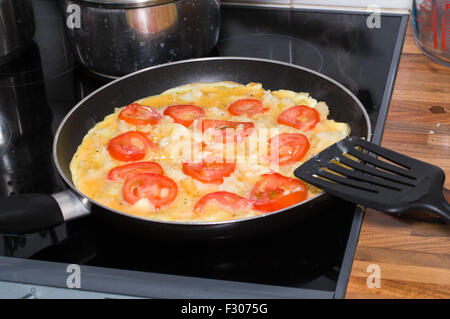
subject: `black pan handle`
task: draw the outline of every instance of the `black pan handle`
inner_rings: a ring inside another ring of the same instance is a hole
[[[64,222],[83,216],[90,213],[90,206],[86,200],[81,199],[69,190],[52,195],[46,194],[23,194],[7,197],[0,197],[0,234],[22,234],[43,231],[61,224]]]
[[[20,234],[39,231],[53,227],[63,223],[64,221],[62,213],[56,200],[51,195],[45,194],[21,194],[13,196],[0,198],[0,233],[5,234]]]

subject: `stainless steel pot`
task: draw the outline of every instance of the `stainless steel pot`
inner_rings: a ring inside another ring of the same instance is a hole
[[[66,32],[72,51],[81,64],[93,72],[104,77],[115,78],[150,66],[183,59],[204,56],[215,46],[219,35],[220,15],[220,0],[65,0],[61,0],[66,20]]]
[[[35,32],[35,27],[33,11],[31,0],[0,0],[0,65],[8,62],[30,44]]]

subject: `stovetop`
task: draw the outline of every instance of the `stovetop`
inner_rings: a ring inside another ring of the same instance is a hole
[[[138,238],[103,224],[92,216],[40,233],[24,235],[0,235],[0,256],[92,266],[114,269],[189,276],[300,288],[332,292],[337,297],[343,297],[362,219],[362,212],[353,205],[336,199],[318,217],[293,226],[282,233],[276,233],[244,242],[204,244],[173,244]],[[367,13],[223,6],[222,11],[222,27],[220,40],[209,56],[246,56],[273,59],[304,66],[335,79],[351,90],[363,103],[369,114],[374,132],[373,141],[380,142],[408,15],[394,14],[382,14],[380,29],[372,29],[367,26]],[[57,2],[50,0],[34,0],[37,30],[33,45],[19,59],[0,67],[0,169],[2,176],[0,183],[0,195],[5,196],[28,192],[53,193],[67,188],[55,169],[51,156],[53,135],[65,114],[82,98],[106,83],[88,75],[74,60],[65,42],[62,19]]]

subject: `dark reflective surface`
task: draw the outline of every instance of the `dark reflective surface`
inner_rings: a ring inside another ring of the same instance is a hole
[[[353,205],[338,201],[327,207],[322,215],[303,224],[295,226],[283,232],[257,237],[253,240],[221,243],[217,241],[213,244],[206,242],[193,244],[174,243],[139,237],[132,234],[124,235],[122,230],[102,223],[94,218],[80,225],[72,225],[74,238],[49,247],[32,256],[33,259],[41,259],[53,261],[61,261],[114,268],[203,277],[261,283],[330,290],[334,290],[339,272],[339,266],[345,246],[352,218]]]
[[[337,200],[318,217],[300,225],[295,225],[283,232],[236,243],[184,245],[139,238],[103,223],[92,216],[39,234],[0,236],[0,255],[126,269],[283,285],[334,291],[340,270],[353,217],[354,206]],[[105,83],[85,74],[82,68],[75,64],[63,36],[62,21],[56,0],[35,0],[36,30],[35,45],[24,56],[0,69],[0,169],[2,176],[0,183],[2,195],[29,191],[50,193],[65,188],[51,161],[52,136],[63,117],[78,101]],[[251,10],[240,8],[222,8],[222,34],[218,45],[211,55],[247,56],[269,58],[297,64],[318,70],[342,83],[359,97],[368,111],[374,127],[382,99],[401,17],[382,17],[382,29],[367,29],[365,15],[324,13],[278,10]],[[18,184],[10,184],[13,175]]]
[[[10,63],[0,67],[0,168],[2,175],[0,182],[0,191],[2,196],[14,195],[18,193],[35,192],[42,192],[46,193],[54,191],[51,155],[52,136],[51,129],[52,114],[48,106],[43,78],[39,49],[34,43],[24,55]]]
[[[242,44],[245,43],[245,56],[252,57],[269,59],[282,61],[297,64],[319,72],[321,71],[324,63],[323,58],[320,52],[308,42],[299,39],[294,37],[279,34],[263,33],[252,34],[233,36],[229,38],[222,39],[217,46],[218,54],[222,56],[236,56],[242,49]]]
[[[245,9],[236,10],[230,9],[222,11],[223,19],[230,22],[223,24],[221,37],[218,44],[219,52],[224,55],[246,55],[273,59],[304,66],[322,73],[338,81],[352,91],[363,103],[369,112],[375,115],[381,103],[392,58],[393,50],[400,24],[400,18],[393,16],[381,16],[381,28],[369,29],[366,24],[367,14],[347,14],[328,12],[294,11],[285,10]]]

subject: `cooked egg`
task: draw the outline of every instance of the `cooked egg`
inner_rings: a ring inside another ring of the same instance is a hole
[[[246,85],[230,82],[190,84],[168,90],[158,95],[140,99],[136,103],[149,106],[163,115],[158,123],[153,125],[133,125],[118,118],[124,107],[117,108],[114,112],[98,123],[87,133],[72,160],[70,166],[74,185],[86,196],[113,209],[143,217],[171,221],[217,221],[258,215],[262,213],[254,209],[246,209],[238,213],[217,205],[210,205],[204,214],[195,214],[193,208],[200,198],[209,193],[225,191],[247,198],[262,174],[276,172],[288,177],[294,177],[293,173],[296,168],[311,157],[337,141],[349,136],[350,128],[348,124],[327,119],[329,111],[326,103],[317,101],[307,93],[284,90],[270,91],[263,88],[262,84],[250,83]],[[123,180],[111,181],[107,177],[111,169],[129,163],[120,161],[112,157],[107,149],[110,139],[129,131],[139,131],[148,134],[149,138],[158,147],[147,152],[144,158],[138,161],[153,161],[159,163],[164,171],[164,175],[173,180],[178,186],[178,192],[175,199],[168,205],[158,209],[144,197],[132,205],[123,198]],[[162,114],[169,105],[193,104],[204,109],[206,119],[211,119],[242,122],[253,122],[256,131],[237,144],[233,143],[219,144],[205,134],[205,138],[199,141],[194,135],[195,123],[187,127],[177,123],[169,116]],[[280,166],[271,165],[267,153],[269,139],[281,133],[302,133],[309,139],[310,147],[305,156],[299,161]],[[220,183],[204,183],[185,174],[182,169],[183,162],[193,157],[200,161],[212,156],[233,160],[238,158],[235,170]],[[315,109],[320,115],[320,120],[312,130],[304,131],[276,122],[281,113],[296,105],[305,105]],[[250,117],[245,114],[233,115],[228,112],[228,107],[234,102],[241,99],[256,99],[261,101],[266,111]],[[308,197],[315,196],[320,190],[308,185]]]

